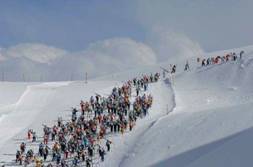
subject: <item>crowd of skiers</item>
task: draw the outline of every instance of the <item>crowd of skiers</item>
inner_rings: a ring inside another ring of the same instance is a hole
[[[244,53],[244,51],[241,51],[238,56],[234,51],[233,53],[229,53],[223,56],[219,56],[207,58],[207,59],[205,58],[201,60],[200,58],[197,58],[197,62],[201,62],[201,66],[203,66],[201,67],[210,65],[214,64],[218,64],[223,63],[230,61],[237,61],[238,59],[241,60]]]
[[[80,109],[72,108],[71,120],[65,122],[60,116],[58,119],[56,124],[50,127],[46,125],[43,125],[43,141],[40,143],[36,152],[31,149],[26,150],[26,143],[21,143],[20,148],[17,152],[16,157],[16,163],[23,165],[34,163],[36,167],[40,167],[45,166],[49,167],[56,166],[62,167],[75,166],[83,166],[90,167],[94,163],[96,158],[100,159],[95,161],[104,161],[105,154],[111,150],[112,141],[108,140],[108,134],[118,133],[123,134],[127,131],[132,131],[138,118],[141,118],[147,115],[149,109],[152,105],[153,99],[151,95],[147,95],[146,92],[150,83],[157,82],[160,76],[158,72],[154,75],[146,75],[140,78],[135,78],[127,82],[121,87],[115,87],[107,98],[98,94],[91,96],[89,101],[80,101]],[[36,142],[36,133],[30,129],[27,134],[28,141]]]
[[[200,59],[202,58],[197,58],[197,63],[201,63],[201,65],[202,67],[211,65],[224,63],[229,61],[233,61],[242,60],[242,57],[244,53],[244,51],[240,51],[240,53],[238,55],[234,52],[229,53],[223,56],[219,56],[206,58]],[[175,74],[177,69],[177,66],[174,64],[170,64],[170,65],[169,69],[168,69],[161,67],[161,68],[163,72],[163,78],[167,77],[166,76],[166,73],[171,74]],[[188,61],[187,60],[184,66],[184,71],[188,71],[190,70],[190,66]]]
[[[135,78],[127,82],[120,88],[113,88],[112,93],[107,97],[103,97],[98,94],[91,96],[89,101],[80,101],[80,109],[73,108],[72,111],[71,120],[64,123],[61,117],[58,118],[57,124],[51,127],[44,125],[43,132],[44,130],[43,141],[39,146],[38,153],[34,153],[33,149],[26,150],[26,144],[23,142],[16,154],[16,163],[23,164],[29,164],[34,161],[37,167],[41,167],[44,161],[49,160],[56,163],[58,166],[65,167],[69,165],[70,158],[72,162],[72,166],[77,166],[81,163],[86,165],[88,167],[93,163],[95,155],[97,152],[102,162],[107,151],[110,151],[112,142],[106,138],[107,134],[112,133],[119,133],[124,134],[126,130],[132,131],[137,119],[146,116],[148,113],[148,109],[151,107],[153,99],[151,95],[141,94],[141,91],[145,92],[148,88],[149,83],[157,82],[160,76],[158,72],[155,75],[145,76],[139,79]],[[197,62],[201,63],[201,67],[233,61],[241,60],[244,53],[242,50],[238,55],[235,53],[230,53],[223,56],[219,56],[201,59],[197,57]],[[28,140],[35,142],[37,141],[36,132],[29,128],[27,135]],[[173,74],[176,73],[176,65],[170,65],[170,71],[163,68],[163,74],[165,78],[165,72]],[[184,72],[190,70],[189,62],[187,61],[184,68]],[[136,95],[134,102],[131,104],[131,98],[134,91]],[[47,167],[54,166],[50,162]],[[106,152],[103,146],[104,144],[106,148]]]

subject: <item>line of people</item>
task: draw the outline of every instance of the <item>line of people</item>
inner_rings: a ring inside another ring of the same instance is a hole
[[[206,58],[200,59],[202,58],[197,58],[197,63],[201,63],[201,65],[202,67],[217,64],[224,63],[229,61],[233,61],[242,60],[242,57],[244,53],[243,49],[239,54],[237,54],[234,52],[229,53],[223,56],[219,56]],[[173,74],[175,74],[177,69],[177,66],[174,64],[170,64],[170,66],[169,70],[165,68],[161,67],[161,68],[163,72],[163,78],[167,77],[166,76],[166,73]],[[188,61],[187,60],[184,67],[184,71],[189,71],[190,69],[190,65]]]
[[[88,102],[80,101],[80,109],[74,108],[72,109],[71,120],[64,122],[59,116],[57,123],[51,127],[44,125],[43,132],[43,140],[38,147],[38,153],[35,153],[32,149],[26,150],[26,144],[22,143],[16,157],[17,163],[27,165],[35,162],[35,167],[40,167],[44,166],[51,167],[54,165],[62,167],[84,165],[88,167],[92,166],[93,163],[104,161],[106,153],[110,151],[112,142],[107,139],[108,134],[113,134],[117,133],[124,134],[127,130],[132,131],[138,118],[141,118],[146,116],[153,102],[153,98],[151,95],[147,95],[148,85],[159,80],[160,74],[158,73],[151,75],[146,75],[138,79],[138,78],[128,81],[119,88],[115,87],[107,98],[98,94],[91,96]],[[28,139],[33,141],[33,131],[29,130],[28,133]],[[23,160],[24,154],[26,158]],[[49,160],[51,162],[44,163]]]
[[[238,59],[241,60],[244,53],[244,51],[242,51],[239,53],[239,57],[235,52],[231,53],[233,52],[227,54],[223,56],[210,57],[206,59],[207,58],[202,59],[202,60],[199,58],[197,58],[197,62],[201,62],[201,66],[203,66],[201,67],[210,65],[214,64],[218,64],[223,63],[230,61],[237,61]]]

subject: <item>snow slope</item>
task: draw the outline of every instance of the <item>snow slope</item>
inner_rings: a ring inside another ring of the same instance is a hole
[[[223,64],[201,68],[192,61],[196,60],[190,60],[191,72],[184,72],[180,70],[185,62],[176,62],[180,63],[178,72],[172,81],[167,78],[149,86],[148,92],[154,96],[154,102],[153,106],[149,112],[149,116],[138,121],[137,125],[131,133],[108,136],[113,142],[112,151],[106,154],[105,162],[98,164],[101,166],[120,167],[143,166],[195,167],[210,166],[220,167],[227,166],[252,166],[253,160],[248,156],[253,154],[251,141],[252,141],[253,114],[252,110],[253,100],[253,52],[253,46],[243,48],[245,52],[244,61],[230,62]],[[25,139],[27,128],[32,128],[41,133],[43,123],[52,124],[60,115],[64,118],[68,118],[70,113],[69,108],[78,105],[81,99],[87,100],[92,94],[97,93],[106,95],[111,91],[112,87],[120,85],[125,80],[132,77],[141,72],[151,73],[159,69],[160,65],[128,71],[98,78],[86,84],[79,82],[34,83],[30,84],[10,83],[0,83],[0,90],[7,94],[6,99],[4,94],[0,94],[0,111],[6,115],[0,121],[0,164],[5,162],[11,166],[17,146]],[[242,48],[231,50],[218,52],[207,54],[206,56],[215,55],[222,55],[226,52],[234,51],[238,53]]]
[[[15,105],[24,92],[25,92],[26,88],[29,84],[25,83],[18,83],[4,82],[0,82],[0,118],[0,122],[11,112],[15,109]]]
[[[10,162],[14,159],[14,155],[20,143],[25,140],[27,130],[30,128],[34,129],[41,137],[42,129],[42,124],[51,124],[57,120],[58,116],[62,116],[64,118],[68,118],[72,107],[79,105],[81,99],[87,100],[98,91],[109,90],[118,83],[114,81],[102,81],[92,82],[92,81],[87,84],[83,82],[58,82],[44,83],[33,85],[28,85],[26,89],[23,93],[18,100],[9,111],[10,112],[5,111],[6,115],[0,121],[0,155],[1,162]]]
[[[101,164],[101,166],[121,166],[125,164],[129,156],[135,155],[135,154],[138,150],[137,151],[138,146],[141,146],[146,147],[147,143],[143,143],[140,141],[145,141],[145,138],[142,138],[150,131],[148,130],[157,123],[163,117],[167,115],[172,111],[174,107],[174,102],[173,104],[174,98],[173,93],[171,87],[169,87],[168,83],[164,83],[163,81],[154,84],[150,86],[148,93],[152,93],[152,94],[154,98],[154,105],[152,106],[152,110],[150,110],[149,115],[149,116],[145,118],[138,121],[133,133],[128,133],[123,135],[119,135],[110,137],[110,138],[113,142],[113,151],[109,154],[108,155],[108,159],[106,159],[105,163]]]
[[[224,154],[230,155],[230,159],[238,160],[232,166],[252,166],[252,160],[245,155],[246,162],[240,162],[245,159],[237,158],[244,154],[253,153],[249,148],[248,150],[233,148],[232,144],[237,143],[238,147],[252,147],[250,142],[251,136],[248,131],[242,132],[253,126],[252,98],[253,96],[252,79],[252,59],[250,58],[245,62],[231,62],[224,64],[195,70],[188,73],[182,73],[176,76],[173,87],[175,95],[175,108],[171,114],[165,116],[147,131],[137,145],[136,151],[129,154],[130,155],[121,166],[176,166],[206,166],[231,166],[231,163]],[[235,142],[227,143],[236,136]],[[244,138],[249,136],[249,140]],[[240,133],[244,135],[239,137]]]

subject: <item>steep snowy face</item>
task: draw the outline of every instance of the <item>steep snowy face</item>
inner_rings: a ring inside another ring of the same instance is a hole
[[[250,86],[253,82],[253,78],[251,77],[253,73],[253,59],[251,58],[247,58],[249,59],[240,60],[233,62],[233,61],[222,64],[215,65],[206,67],[198,68],[195,73],[189,73],[183,76],[184,77],[179,76],[177,77],[178,79],[178,83],[186,88],[191,87],[198,85],[199,88],[209,88],[207,87],[234,91],[252,91],[253,88]],[[183,81],[191,81],[186,84],[183,83]]]
[[[251,166],[252,161],[247,155],[253,153],[248,149],[241,149],[252,146],[249,142],[252,138],[251,129],[247,129],[253,127],[253,117],[252,108],[253,102],[252,71],[252,54],[248,51],[243,60],[231,61],[221,64],[211,65],[206,67],[192,66],[191,72],[179,72],[173,79],[172,86],[175,99],[175,107],[172,113],[159,119],[154,125],[150,124],[149,128],[135,144],[136,148],[126,155],[121,166],[152,166],[157,167],[169,166],[174,167],[189,166],[193,167],[208,166],[216,166],[220,167],[227,166]],[[226,159],[231,159],[232,164]],[[221,56],[225,52],[219,52]],[[217,56],[216,54],[211,56]]]
[[[176,76],[175,83],[175,88],[178,94],[178,101],[188,105],[177,106],[180,107],[186,106],[184,111],[200,111],[204,109],[210,109],[219,107],[234,106],[253,102],[253,87],[251,86],[253,83],[253,79],[252,77],[253,73],[252,54],[248,54],[242,59],[244,60],[230,61],[222,64],[212,65],[205,67],[198,67],[194,72],[184,73]],[[199,98],[197,102],[193,97]]]

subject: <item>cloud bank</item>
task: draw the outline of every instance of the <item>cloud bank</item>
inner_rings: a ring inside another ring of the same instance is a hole
[[[153,49],[158,57],[158,61],[168,61],[172,63],[175,61],[182,60],[186,60],[193,57],[197,57],[201,56],[205,53],[204,52],[201,47],[197,42],[192,40],[185,35],[171,30],[166,29],[163,27],[154,27],[151,34],[149,36],[147,40],[147,42]]]
[[[148,66],[157,64],[157,59],[156,55],[151,48],[143,43],[127,38],[112,38],[90,44],[86,49],[78,52],[69,52],[64,50],[41,44],[21,44],[8,48],[0,49],[0,68],[5,74],[5,80],[16,81],[22,80],[31,81],[38,81],[42,80],[51,81],[77,79],[83,79],[86,72],[88,72],[90,77],[94,77],[111,73],[143,66]]]
[[[7,48],[2,48],[0,51],[0,71],[2,74],[2,80],[15,81],[51,81],[74,80],[83,80],[87,71],[89,77],[95,77],[136,68],[156,65],[160,63],[175,63],[178,61],[185,61],[190,58],[194,57],[198,57],[202,55],[203,51],[198,43],[191,40],[186,36],[159,26],[152,29],[152,33],[149,34],[146,40],[141,42],[128,38],[113,38],[99,41],[92,43],[85,49],[80,51],[72,52],[43,44],[37,43],[23,43]]]
[[[61,57],[67,53],[67,52],[61,49],[56,48],[41,44],[27,43],[23,44],[19,44],[15,46],[13,46],[7,49],[3,49],[0,51],[2,56],[2,57],[9,58],[26,58],[31,60],[35,62],[42,63],[49,63],[54,60]]]

